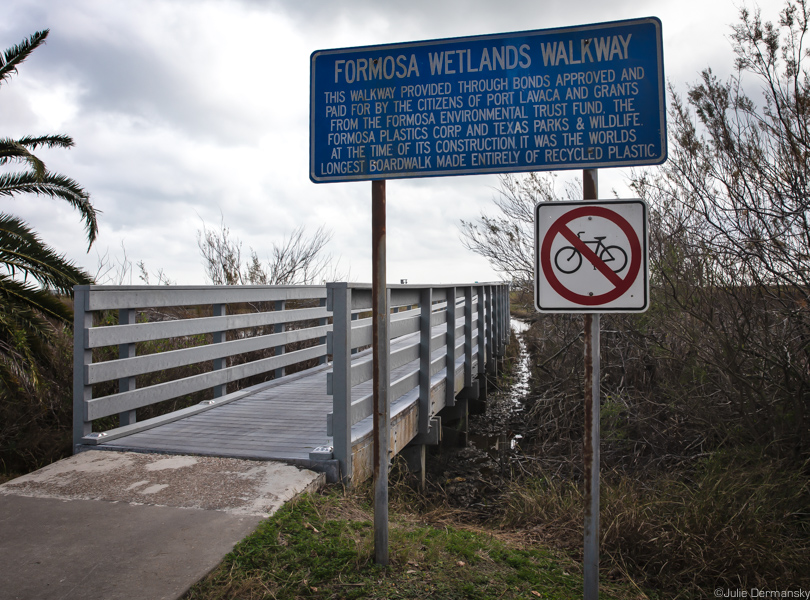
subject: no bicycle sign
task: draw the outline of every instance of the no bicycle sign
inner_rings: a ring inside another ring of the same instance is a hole
[[[541,202],[535,208],[535,302],[537,311],[565,313],[576,312],[642,312],[647,310],[649,303],[647,230],[647,205],[641,200],[619,200],[613,201],[557,202]]]

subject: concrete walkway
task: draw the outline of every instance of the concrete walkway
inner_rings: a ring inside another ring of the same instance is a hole
[[[101,451],[87,451],[0,485],[0,600],[67,600],[93,598],[101,600],[168,600],[181,597],[192,585],[213,569],[236,543],[254,530],[260,522],[297,494],[317,489],[324,484],[324,475],[277,463],[221,458]]]

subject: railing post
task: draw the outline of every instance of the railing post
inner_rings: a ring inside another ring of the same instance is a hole
[[[505,298],[504,307],[504,314],[505,330],[506,334],[505,343],[508,346],[511,335],[511,303],[510,288],[509,284],[505,284],[504,289]]]
[[[502,338],[503,334],[502,325],[502,313],[501,309],[502,305],[501,290],[500,285],[496,285],[494,289],[494,310],[496,342],[495,349],[496,358],[502,357]]]
[[[324,318],[319,319],[319,326],[324,326],[328,324],[328,318],[324,317]],[[319,359],[319,364],[323,365],[327,363],[327,353]],[[326,298],[321,298],[319,302],[319,307],[326,307],[327,302]],[[327,338],[328,337],[324,336],[319,339],[319,344],[323,345],[327,343]]]
[[[502,337],[503,341],[502,346],[502,356],[505,356],[506,352],[506,346],[508,345],[511,331],[509,320],[509,291],[508,284],[503,284],[501,289],[502,297]]]
[[[136,311],[133,309],[119,309],[118,316],[119,325],[130,325],[136,323]],[[132,358],[136,357],[136,344],[132,343],[119,345],[119,359]],[[131,425],[136,423],[136,411],[135,409],[119,413],[119,426]],[[136,377],[127,377],[119,379],[119,393],[129,391],[136,389]]]
[[[344,483],[350,483],[352,474],[351,418],[351,291],[346,282],[328,284],[327,309],[333,312],[332,352],[333,358],[333,374],[332,379],[333,401],[333,452],[340,465],[341,475]]]
[[[275,302],[274,311],[284,311],[286,306],[286,301],[283,300]],[[277,379],[284,376],[286,372],[285,367],[280,367],[276,369],[273,377]],[[282,344],[274,348],[274,356],[279,356],[285,353],[285,345]],[[279,323],[274,326],[274,333],[283,333],[286,329],[286,325],[283,323]]]
[[[227,395],[227,382],[213,387],[213,392],[214,399]],[[213,316],[216,317],[225,316],[227,313],[227,304],[213,304]],[[223,369],[227,367],[227,358],[220,358],[213,361],[213,367],[214,371]],[[226,342],[226,331],[221,331],[213,333],[213,344]]]
[[[494,336],[493,303],[493,286],[486,286],[485,290],[486,302],[486,317],[485,321],[487,342],[486,346],[486,366],[489,373],[497,373],[493,351],[495,340]]]
[[[92,386],[86,385],[85,365],[92,364],[92,350],[86,347],[86,331],[92,327],[93,321],[93,313],[87,310],[88,306],[89,286],[74,286],[74,320],[73,413],[73,452],[75,453],[83,437],[92,432],[92,422],[86,420],[87,408],[87,402],[92,399]]]
[[[464,328],[465,342],[465,347],[464,389],[469,389],[472,385],[472,349],[473,345],[472,334],[472,287],[467,285],[464,289],[465,303],[465,324]]]
[[[486,341],[485,318],[485,298],[484,286],[477,286],[478,306],[478,317],[477,321],[478,333],[478,374],[485,373],[486,357]]]
[[[506,296],[503,292],[504,289],[502,285],[498,285],[498,330],[500,342],[498,346],[498,358],[503,358],[506,354],[506,323],[504,318],[506,315],[504,308],[506,305]]]
[[[359,314],[357,313],[352,313],[351,316],[351,321],[355,321],[359,320]],[[354,348],[351,350],[351,354],[356,354],[359,352],[359,348]]]
[[[431,342],[432,288],[428,287],[420,291],[420,344],[419,398],[419,434],[428,435],[431,415],[430,406],[430,392]]]
[[[446,314],[447,318],[446,339],[446,391],[445,406],[450,407],[455,405],[455,352],[456,306],[456,287],[451,287],[446,290],[447,295]]]
[[[494,310],[495,324],[495,339],[496,343],[495,348],[495,355],[499,360],[503,355],[503,340],[502,297],[502,289],[500,285],[494,287],[494,300],[495,306]]]

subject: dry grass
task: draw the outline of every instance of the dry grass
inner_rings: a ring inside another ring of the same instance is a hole
[[[604,477],[601,496],[602,566],[610,574],[618,573],[642,585],[665,591],[670,598],[700,597],[717,586],[743,589],[766,586],[788,589],[810,585],[810,482],[807,476],[807,465],[797,470],[792,463],[771,459],[752,453],[719,452],[687,472],[660,475],[645,482],[615,472]],[[503,496],[502,525],[533,539],[551,543],[577,554],[582,547],[583,498],[581,488],[574,481],[540,475],[528,481],[513,484]]]
[[[602,322],[601,430],[602,434],[602,571],[661,591],[668,598],[706,598],[718,587],[730,589],[806,589],[810,582],[810,455],[807,450],[807,401],[806,336],[791,334],[789,343],[776,339],[785,332],[772,326],[775,308],[748,290],[703,290],[698,303],[685,309],[659,288],[649,311],[642,315],[606,315]],[[502,526],[531,541],[551,543],[578,556],[582,547],[582,465],[583,413],[581,319],[576,315],[533,316],[536,320],[525,339],[531,356],[533,395],[527,399],[529,422],[522,444],[528,472],[512,481],[496,504]]]

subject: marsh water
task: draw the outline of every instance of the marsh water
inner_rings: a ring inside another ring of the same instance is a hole
[[[471,414],[469,420],[468,444],[465,448],[437,447],[434,456],[428,462],[429,480],[436,484],[430,489],[450,505],[486,512],[490,499],[502,493],[505,482],[509,481],[522,470],[520,463],[525,456],[521,444],[527,430],[531,428],[528,422],[528,407],[531,383],[530,376],[530,357],[524,337],[529,328],[529,324],[512,318],[510,326],[518,342],[518,354],[508,372],[497,378],[490,376],[485,414]]]
[[[518,358],[506,383],[502,380],[502,389],[492,386],[489,393],[486,414],[474,416],[471,421],[470,441],[478,448],[500,457],[504,449],[516,450],[523,436],[520,432],[526,409],[526,400],[530,390],[530,358],[524,336],[530,325],[513,317],[510,324],[519,345]]]

